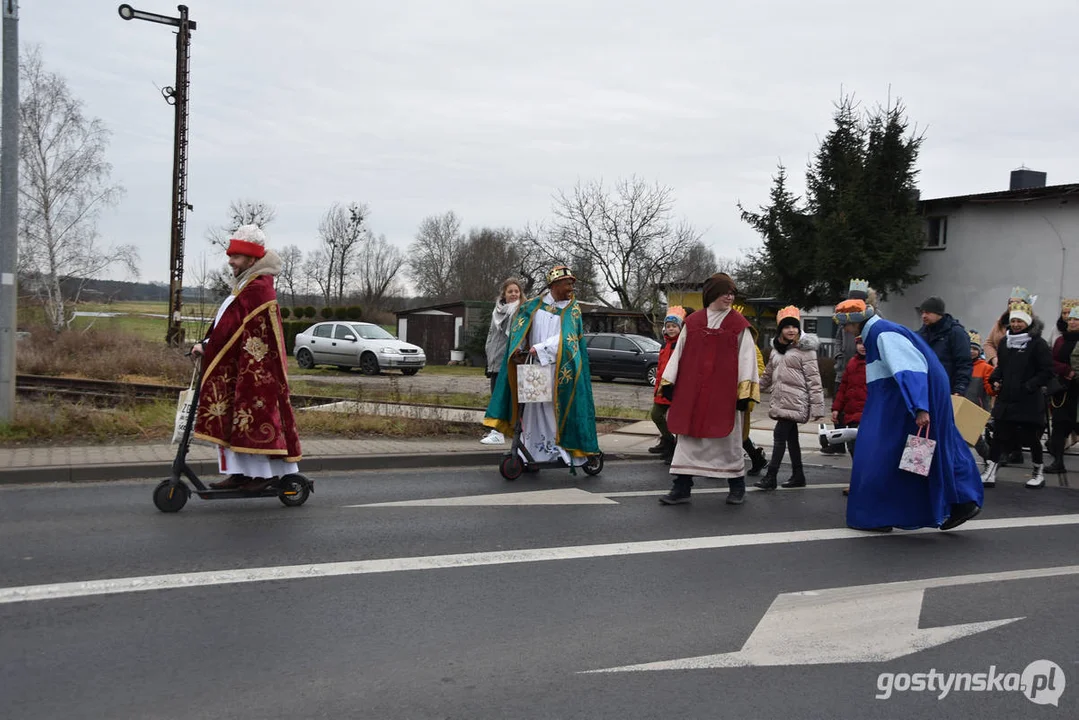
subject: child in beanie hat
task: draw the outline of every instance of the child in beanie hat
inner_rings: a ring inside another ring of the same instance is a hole
[[[664,320],[663,345],[660,351],[656,372],[656,381],[654,387],[654,400],[650,416],[660,433],[660,442],[647,450],[651,453],[661,455],[668,465],[671,461],[676,443],[676,438],[668,429],[666,418],[671,402],[661,394],[661,378],[680,335],[686,316],[683,308],[678,305],[669,308]]]

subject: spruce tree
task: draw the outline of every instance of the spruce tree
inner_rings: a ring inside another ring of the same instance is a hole
[[[915,186],[917,156],[923,137],[908,132],[909,124],[901,103],[863,113],[848,95],[836,105],[833,128],[824,138],[806,172],[806,198],[798,198],[788,190],[786,169],[780,164],[770,195],[770,203],[753,213],[740,206],[742,217],[762,235],[763,247],[755,259],[766,266],[759,275],[768,279],[770,293],[803,308],[832,304],[845,295],[850,277],[866,278],[882,293],[898,291],[922,279],[913,272],[925,239],[917,210]]]

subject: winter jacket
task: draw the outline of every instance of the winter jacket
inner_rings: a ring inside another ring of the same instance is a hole
[[[496,374],[500,372],[506,352],[510,330],[510,322],[520,302],[508,303],[499,300],[493,310],[488,334],[485,345],[485,352],[487,360],[487,374]]]
[[[796,344],[788,345],[781,343],[778,337],[773,341],[773,349],[760,382],[760,390],[771,391],[769,417],[777,420],[782,419],[805,423],[814,418],[825,417],[823,390],[817,358],[819,339],[814,334],[803,334]]]
[[[918,333],[932,349],[940,361],[949,377],[952,394],[965,395],[971,380],[970,338],[964,327],[949,314],[945,314],[937,323],[922,326]]]
[[[1079,342],[1079,333],[1067,332],[1065,327],[1065,332],[1055,339],[1051,354],[1054,374],[1058,377],[1067,390],[1073,389],[1076,381],[1071,365],[1071,356]]]
[[[1000,317],[994,325],[986,341],[983,349],[987,361],[996,366],[995,360],[997,357],[997,350],[1000,340],[1004,338],[1007,333],[1009,322],[1009,312],[1005,311]],[[1044,335],[1044,323],[1040,318],[1034,317],[1029,331]]]
[[[669,361],[674,348],[678,340],[678,336],[671,338],[666,337],[665,341],[659,353],[656,372],[656,378],[662,378],[663,373]],[[671,401],[661,395],[661,384],[658,380],[655,384],[654,403],[662,405],[670,405]]]
[[[841,413],[843,422],[849,424],[860,422],[867,395],[866,378],[866,356],[856,353],[846,365],[832,404],[832,410]]]
[[[990,377],[994,368],[984,359],[979,358],[973,362],[972,379],[965,396],[969,400],[985,410],[989,410],[992,403],[991,398],[996,394],[990,382]]]
[[[998,363],[990,378],[992,383],[1001,382],[1001,387],[991,415],[999,421],[1044,426],[1046,422],[1046,401],[1043,391],[1052,374],[1052,364],[1051,353],[1038,328],[1032,326],[1027,330],[1030,338],[1024,347],[1008,347],[1008,339],[1015,336],[1010,332],[998,343],[997,350]]]

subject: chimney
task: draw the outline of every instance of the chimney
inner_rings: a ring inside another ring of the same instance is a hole
[[[1011,171],[1009,190],[1013,191],[1045,187],[1047,175],[1045,172],[1039,172],[1023,167],[1019,169]]]

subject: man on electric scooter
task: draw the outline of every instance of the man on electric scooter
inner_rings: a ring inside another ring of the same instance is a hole
[[[209,485],[212,489],[262,490],[275,478],[296,473],[301,451],[289,394],[281,317],[273,282],[283,266],[279,255],[266,247],[266,236],[257,225],[244,225],[234,232],[227,249],[228,263],[234,276],[232,293],[223,301],[206,338],[192,347],[192,355],[202,356],[201,384],[193,437],[218,445],[219,471],[229,477]]]
[[[584,332],[581,310],[574,296],[575,277],[567,266],[558,265],[547,274],[547,289],[540,296],[522,303],[514,316],[507,345],[507,353],[485,416],[484,425],[511,437],[520,412],[522,442],[535,462],[563,462],[567,465],[580,466],[586,463],[589,456],[599,454],[589,363],[583,337]],[[552,402],[518,403],[517,366],[529,361],[553,367],[553,398]]]

